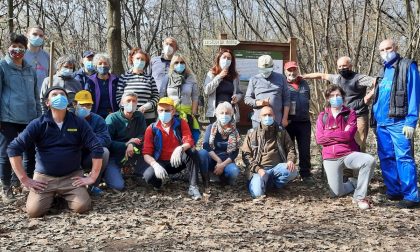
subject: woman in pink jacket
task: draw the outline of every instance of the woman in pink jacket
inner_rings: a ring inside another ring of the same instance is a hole
[[[338,197],[348,194],[354,191],[353,198],[353,202],[357,204],[360,209],[365,209],[372,208],[367,198],[368,185],[373,174],[373,170],[375,163],[374,158],[370,155],[365,153],[359,152],[359,147],[354,138],[357,130],[356,117],[356,113],[343,105],[345,93],[339,86],[332,85],[325,91],[325,97],[328,99],[325,110],[318,116],[316,127],[316,140],[318,144],[322,145],[322,151],[323,163],[326,173],[329,186],[333,194]],[[350,178],[347,182],[343,182],[343,168],[359,170],[359,174],[358,179]]]

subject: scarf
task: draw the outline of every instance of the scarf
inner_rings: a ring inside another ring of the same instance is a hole
[[[178,87],[178,88],[185,82],[185,78],[184,74],[181,74],[174,72],[169,76],[169,80],[168,87]]]
[[[235,151],[239,148],[240,144],[240,139],[241,141],[240,135],[236,128],[234,120],[230,122],[230,127],[226,128],[223,128],[220,122],[218,121],[212,124],[212,126],[209,139],[209,144],[210,146],[214,151],[215,147],[214,142],[217,132],[219,132],[222,136],[224,138],[228,137],[227,153],[231,153]]]

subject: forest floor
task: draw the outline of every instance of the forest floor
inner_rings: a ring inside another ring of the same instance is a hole
[[[360,210],[352,203],[351,196],[339,198],[330,198],[326,180],[320,167],[314,164],[315,185],[307,185],[297,179],[283,189],[270,191],[264,199],[252,200],[247,191],[245,177],[242,172],[237,186],[223,186],[219,184],[212,184],[210,196],[198,201],[191,200],[186,193],[188,184],[181,180],[170,182],[162,192],[156,192],[147,186],[128,181],[128,189],[122,193],[107,192],[105,196],[93,200],[93,209],[89,214],[83,215],[74,214],[65,209],[38,219],[29,219],[24,212],[25,202],[25,194],[19,194],[17,202],[11,205],[0,204],[0,251],[216,251],[402,251],[420,251],[420,209],[410,210],[402,210],[395,207],[395,202],[386,201],[381,175],[377,168],[370,187],[370,197],[373,203],[373,208],[368,210]]]

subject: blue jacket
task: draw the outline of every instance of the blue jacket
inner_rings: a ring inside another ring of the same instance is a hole
[[[35,171],[49,176],[60,177],[68,175],[77,170],[81,169],[80,165],[81,161],[81,152],[82,148],[89,149],[94,159],[102,158],[103,153],[103,149],[86,120],[79,118],[72,112],[67,112],[61,130],[53,120],[51,111],[48,112],[30,123],[23,132],[9,144],[7,151],[9,157],[21,156],[24,151],[29,147],[35,145],[36,149],[36,160]]]
[[[210,133],[211,135],[211,129],[213,124],[209,124],[206,129],[206,130],[203,142],[203,149],[207,150],[208,152],[213,151],[220,157],[223,161],[229,158],[234,162],[238,155],[239,151],[239,149],[230,153],[227,153],[228,139],[223,139],[222,135],[218,132],[217,132],[215,136],[214,143],[215,148],[213,150],[211,147],[209,143]]]
[[[92,113],[89,114],[91,115],[85,118],[87,122],[88,122],[102,147],[106,147],[107,148],[110,146],[111,142],[111,138],[109,134],[107,125],[106,124],[104,119],[100,116],[96,114]]]
[[[92,112],[97,113],[99,106],[100,102],[101,91],[100,93],[100,88],[97,77],[97,74],[92,74],[87,81],[85,88],[87,90],[92,94],[92,98],[94,102],[92,109]],[[114,112],[119,110],[117,109],[119,109],[116,99],[116,94],[118,83],[118,77],[112,74],[110,74],[110,78],[108,79],[108,83],[109,97],[111,106],[110,111]]]
[[[39,97],[39,93],[37,85],[37,78],[35,70],[24,59],[22,68],[15,65],[10,57],[7,55],[0,63],[0,121],[21,124],[27,124],[32,120],[41,115],[41,107]]]
[[[84,89],[86,85],[88,80],[91,75],[89,75],[85,72],[83,67],[81,67],[75,74],[74,80],[75,79],[80,82],[82,90],[83,89]],[[95,71],[92,75],[96,73]]]

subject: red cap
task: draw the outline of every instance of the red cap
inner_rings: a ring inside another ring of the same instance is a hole
[[[287,69],[291,68],[295,67],[293,68],[298,68],[298,66],[296,62],[294,61],[290,61],[284,64],[286,65],[284,67],[287,71]]]

